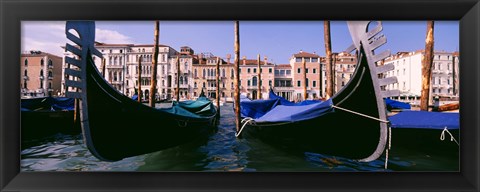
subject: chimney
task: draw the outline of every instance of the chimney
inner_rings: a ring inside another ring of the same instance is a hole
[[[302,51],[301,49],[299,53],[303,53],[303,49]]]
[[[230,63],[231,55],[232,54],[227,54],[226,59],[227,57],[227,63],[229,64]]]
[[[242,57],[243,63],[243,65],[246,65],[246,56],[244,56]]]
[[[264,65],[267,65],[268,63],[268,59],[265,55],[264,60]]]
[[[200,63],[201,65],[203,58],[203,54],[202,53],[198,54],[199,65]]]

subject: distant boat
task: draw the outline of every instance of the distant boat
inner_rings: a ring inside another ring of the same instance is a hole
[[[78,98],[80,102],[81,125],[85,142],[90,152],[99,159],[106,161],[114,161],[129,157],[148,153],[178,146],[208,135],[214,131],[217,110],[210,100],[200,96],[196,101],[180,102],[174,102],[171,108],[153,108],[137,102],[119,92],[104,79],[95,66],[91,54],[102,57],[101,53],[93,47],[95,36],[95,22],[68,21],[66,25],[67,38],[78,45],[76,46],[67,44],[66,49],[83,60],[77,60],[69,57],[65,57],[66,62],[79,68],[65,70],[65,74],[76,77],[78,81],[66,80],[66,86],[78,88],[80,92],[66,92],[67,97]],[[75,30],[82,39],[75,36],[68,30]]]
[[[388,147],[388,124],[384,97],[398,95],[399,91],[382,91],[381,86],[396,82],[396,78],[378,79],[378,74],[394,69],[392,65],[376,66],[376,62],[390,55],[384,54],[373,55],[373,50],[382,45],[386,37],[382,36],[375,37],[381,30],[381,25],[373,30],[373,32],[366,33],[369,22],[360,22],[349,25],[355,46],[359,52],[356,70],[349,83],[341,90],[331,98],[325,101],[309,101],[298,103],[293,103],[281,98],[272,98],[265,100],[251,100],[241,99],[241,110],[243,129],[246,138],[255,137],[279,147],[345,157],[366,162],[374,160],[381,156]]]
[[[22,140],[26,140],[37,139],[59,133],[76,134],[80,133],[80,126],[74,122],[74,99],[61,97],[40,97],[36,98],[21,99],[21,130]]]
[[[385,98],[385,100],[386,106],[389,111],[396,110],[406,110],[411,109],[411,105],[407,103],[390,99],[389,98]]]

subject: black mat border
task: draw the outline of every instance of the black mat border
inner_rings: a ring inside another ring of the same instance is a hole
[[[0,63],[0,191],[159,191],[349,191],[479,191],[479,149],[478,112],[479,88],[478,84],[480,43],[479,38],[480,7],[477,0],[392,0],[388,1],[378,0],[363,1],[343,0],[314,1],[308,0],[250,0],[246,1],[234,0],[222,0],[134,1],[104,1],[18,0],[0,0]],[[145,172],[116,172],[54,173],[19,173],[19,86],[20,30],[20,20],[166,20],[331,20],[423,20],[427,19],[444,20],[460,20],[460,56],[461,120],[461,173],[397,173],[307,173],[303,172],[283,173],[258,172],[254,173],[166,172],[153,173]]]

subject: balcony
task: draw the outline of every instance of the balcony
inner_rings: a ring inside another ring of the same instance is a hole
[[[123,69],[123,65],[107,65],[106,68],[111,69]]]
[[[207,87],[206,90],[211,91],[215,91],[216,89],[216,87]]]
[[[48,69],[53,69],[53,65],[48,65]]]
[[[294,91],[295,88],[293,86],[291,87],[273,87],[273,90],[276,91]]]
[[[254,86],[247,86],[247,89],[252,90],[257,90],[258,88],[258,86],[256,85]],[[261,89],[263,89],[262,86]]]
[[[211,80],[215,80],[217,78],[214,76],[207,76],[203,79]]]
[[[44,76],[41,76],[39,77],[41,81],[42,80],[44,79]]]
[[[111,81],[111,84],[114,85],[119,85],[123,84],[123,82],[121,81],[116,80],[118,81]]]
[[[23,76],[24,81],[25,80],[29,80],[29,77],[27,76]]]
[[[52,80],[53,78],[54,77],[50,76],[49,75],[48,80]]]

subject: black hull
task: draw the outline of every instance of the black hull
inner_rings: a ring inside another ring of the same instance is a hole
[[[428,129],[406,128],[396,128],[392,130],[392,150],[409,150],[417,152],[423,154],[433,156],[443,156],[447,157],[458,158],[460,154],[460,147],[455,141],[451,141],[451,137],[449,133],[451,133],[457,142],[460,143],[459,136],[459,129],[450,129],[448,133],[444,131],[444,140],[441,140],[442,130],[436,129]]]
[[[26,140],[39,139],[50,136],[60,133],[65,134],[77,134],[81,133],[79,121],[75,125],[74,118],[74,111],[21,111],[21,131],[22,141]]]
[[[313,119],[291,123],[260,123],[247,125],[244,131],[247,137],[251,136],[260,138],[266,142],[273,144],[282,148],[296,149],[305,151],[345,157],[365,161],[370,161],[379,157],[383,152],[386,141],[386,124],[379,121],[361,116],[335,108],[333,112]],[[385,119],[384,104],[379,108],[375,87],[367,60],[362,49],[356,71],[350,82],[338,93],[332,97],[333,104],[336,106],[377,118],[381,119]]]
[[[99,74],[94,65],[88,62],[87,67],[87,117],[82,118],[88,120],[88,123],[83,122],[83,130],[87,143],[88,148],[92,151],[94,155],[103,160],[119,160],[124,158],[153,152],[177,146],[207,135],[213,132],[215,114],[208,118],[198,119],[185,118],[152,108],[136,102],[114,90]]]

